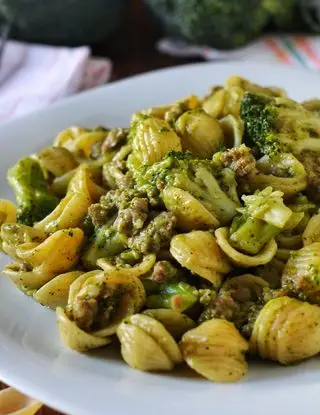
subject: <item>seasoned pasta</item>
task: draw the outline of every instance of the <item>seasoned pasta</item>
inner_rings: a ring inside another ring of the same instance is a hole
[[[13,259],[2,271],[25,294],[38,303],[55,311],[60,339],[68,347],[81,353],[113,343],[120,345],[122,357],[130,367],[144,371],[169,371],[184,361],[192,369],[212,382],[235,382],[245,377],[248,367],[245,356],[247,352],[285,365],[320,354],[320,124],[319,99],[300,103],[290,99],[282,89],[258,85],[238,76],[232,76],[222,85],[215,85],[205,98],[192,95],[167,105],[136,110],[128,128],[88,128],[73,126],[59,133],[51,146],[18,161],[8,172],[8,180],[16,196],[16,203],[0,199],[0,250]]]

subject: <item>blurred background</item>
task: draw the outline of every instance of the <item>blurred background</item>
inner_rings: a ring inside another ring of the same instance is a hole
[[[112,80],[118,79],[134,74],[158,68],[202,60],[200,52],[188,50],[190,56],[171,56],[181,54],[181,44],[178,48],[162,47],[166,53],[160,53],[156,46],[157,42],[163,38],[186,41],[188,45],[203,45],[220,50],[227,50],[242,47],[265,34],[298,33],[313,35],[320,33],[320,0],[314,0],[97,0],[0,0],[0,20],[3,24],[3,36],[27,42],[73,46],[90,45],[93,55],[109,57],[113,63]]]
[[[87,84],[87,88],[151,70],[207,60],[246,59],[264,59],[268,61],[273,58],[287,64],[298,64],[303,67],[320,69],[320,0],[30,0],[0,0],[0,122],[5,121],[14,115],[21,114],[83,89],[84,68],[94,56],[105,73]],[[62,59],[56,64],[50,89],[45,89],[48,85],[49,72],[41,73],[42,61],[53,57],[58,62],[58,50]],[[78,78],[61,91],[57,90],[64,79],[71,79],[76,73]],[[59,413],[44,407],[38,414],[51,415]],[[20,112],[15,112],[22,101],[22,95],[25,102]],[[0,389],[7,387],[0,383]],[[85,45],[90,48],[78,48]],[[34,80],[38,83],[35,89]]]

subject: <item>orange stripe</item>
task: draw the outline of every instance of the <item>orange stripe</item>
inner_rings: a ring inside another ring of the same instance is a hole
[[[318,65],[320,65],[320,58],[318,57],[311,44],[308,40],[300,36],[296,36],[295,39],[297,43],[297,44],[302,50],[312,61]]]
[[[290,64],[291,62],[289,57],[287,53],[282,50],[274,39],[270,38],[266,38],[265,41],[265,42],[269,48],[273,51],[279,60],[287,64]]]

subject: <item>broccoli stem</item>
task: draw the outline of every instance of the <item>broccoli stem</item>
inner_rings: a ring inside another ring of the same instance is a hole
[[[198,291],[192,286],[184,282],[180,282],[180,283],[164,285],[161,289],[159,294],[153,295],[147,297],[146,304],[147,308],[164,308],[182,312],[190,308],[197,302],[198,298]]]

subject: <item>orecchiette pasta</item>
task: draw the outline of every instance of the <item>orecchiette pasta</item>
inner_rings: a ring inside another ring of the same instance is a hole
[[[203,376],[212,381],[217,382],[234,382],[239,380],[246,375],[248,369],[244,354],[248,349],[248,343],[240,334],[232,323],[219,319],[212,319],[189,331],[183,335],[180,346],[183,357],[189,366]]]
[[[135,120],[133,127],[134,131],[133,134],[133,153],[137,161],[142,164],[148,164],[150,165],[160,160],[170,151],[181,151],[182,149],[180,139],[173,129],[169,125],[166,121],[151,117]]]
[[[252,335],[250,341],[250,349],[252,353],[257,354],[264,358],[275,360],[283,364],[289,364],[315,355],[320,352],[320,308],[311,304],[287,297],[280,297],[269,301],[260,312],[254,325]]]
[[[143,285],[136,277],[125,277],[110,275],[100,271],[92,271],[79,277],[71,284],[69,292],[68,303],[65,310],[59,307],[57,309],[58,323],[61,339],[67,346],[77,351],[85,351],[90,349],[103,346],[111,342],[110,335],[114,334],[122,320],[127,316],[140,310],[143,304],[145,296]],[[90,309],[90,316],[86,311]]]
[[[215,216],[202,204],[188,192],[179,188],[171,186],[165,188],[162,194],[163,200],[165,205],[168,210],[174,213],[177,218],[178,224],[183,230],[188,231],[195,229],[206,229],[219,226],[219,222]]]
[[[62,307],[63,308],[67,306],[69,291],[71,285],[77,278],[81,276],[85,272],[79,271],[71,271],[66,273],[60,274],[55,277],[44,285],[33,294],[34,299],[41,304],[50,308],[55,309],[58,307]]]
[[[207,114],[201,109],[197,109],[195,110],[187,111],[180,116],[176,122],[175,126],[177,131],[180,136],[183,150],[188,150],[200,158],[209,158],[224,145],[224,139],[223,132],[218,122],[214,118]]]
[[[129,366],[143,371],[170,370],[177,364],[182,363],[182,357],[179,349],[174,339],[160,322],[149,316],[140,314],[136,314],[125,319],[120,325],[117,330],[117,335],[121,344],[121,352],[123,358]]]
[[[209,380],[224,382],[239,381],[247,372],[246,354],[249,339],[251,353],[264,358],[288,364],[319,354],[320,350],[320,125],[319,99],[299,103],[289,98],[280,88],[257,85],[239,76],[232,76],[222,85],[215,85],[205,98],[192,95],[167,105],[139,110],[133,113],[129,127],[107,128],[69,127],[56,136],[53,145],[20,160],[8,171],[7,178],[16,196],[16,204],[0,198],[0,250],[14,260],[3,271],[23,293],[42,305],[55,310],[61,340],[68,348],[81,352],[108,345],[116,335],[120,341],[122,356],[130,366],[143,371],[170,370],[184,359],[190,367]]]
[[[177,235],[173,237],[171,242],[170,251],[173,256],[180,264],[188,269],[193,273],[198,275],[210,281],[215,287],[219,287],[221,283],[223,275],[229,272],[231,268],[225,256],[219,247],[214,236],[211,233],[203,231],[193,231],[189,233]]]

